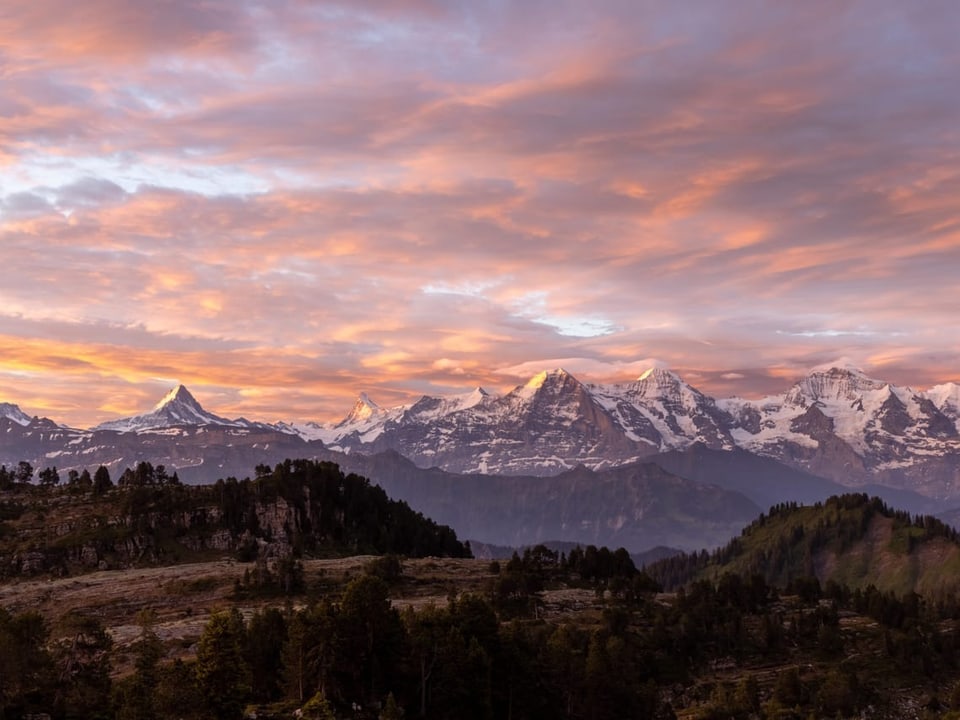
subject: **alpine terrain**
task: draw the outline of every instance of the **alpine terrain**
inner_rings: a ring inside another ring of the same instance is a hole
[[[530,543],[558,540],[621,544],[636,552],[657,543],[690,549],[721,542],[760,510],[780,502],[815,502],[853,487],[879,496],[894,507],[946,516],[960,503],[960,387],[951,383],[920,391],[883,382],[851,367],[819,367],[780,394],[760,399],[712,399],[667,369],[657,367],[625,384],[586,384],[562,369],[543,372],[500,397],[479,388],[457,395],[421,398],[409,404],[385,409],[364,392],[340,422],[265,422],[226,418],[204,409],[184,386],[175,387],[149,412],[83,429],[64,426],[48,418],[32,417],[11,403],[0,404],[0,463],[22,472],[54,467],[61,477],[103,464],[114,475],[145,460],[177,473],[184,482],[198,483],[248,475],[252,467],[298,458],[336,462],[347,471],[365,474],[397,497],[456,529],[462,536],[493,543]]]

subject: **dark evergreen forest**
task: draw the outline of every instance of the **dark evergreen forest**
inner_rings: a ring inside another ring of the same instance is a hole
[[[253,478],[191,489],[146,462],[122,474],[115,485],[104,473],[75,488],[27,487],[18,481],[4,491],[4,518],[11,524],[37,493],[96,494],[130,517],[136,533],[156,533],[168,519],[215,508],[208,522],[236,536],[264,534],[257,508],[281,498],[294,512],[287,532],[292,554],[268,564],[242,545],[231,605],[211,614],[195,644],[177,649],[162,641],[148,612],[139,617],[139,638],[124,650],[123,672],[118,672],[115,643],[95,612],[71,611],[53,627],[38,611],[0,612],[0,720],[44,713],[59,719],[151,720],[169,717],[235,719],[243,716],[376,719],[417,718],[493,720],[663,718],[741,719],[902,716],[902,696],[909,693],[915,717],[955,717],[960,707],[960,607],[955,596],[931,599],[818,579],[803,570],[812,548],[850,546],[878,516],[891,523],[894,551],[902,554],[928,536],[956,542],[955,533],[946,526],[897,512],[862,496],[835,497],[813,508],[775,507],[718,553],[697,553],[638,570],[626,551],[588,546],[560,554],[541,545],[486,564],[482,591],[450,591],[446,602],[398,609],[390,598],[403,581],[405,557],[417,554],[465,556],[468,552],[451,531],[388,499],[379,488],[330,464],[288,461],[273,468],[259,467]],[[359,574],[337,584],[306,581],[299,560],[315,553],[358,551],[376,553]],[[545,590],[576,589],[596,599],[590,606],[546,615]],[[764,550],[768,573],[722,570],[755,546]]]

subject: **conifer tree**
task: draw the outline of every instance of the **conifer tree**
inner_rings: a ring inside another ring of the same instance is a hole
[[[158,716],[156,709],[155,695],[159,680],[158,665],[163,656],[163,645],[153,628],[153,615],[145,612],[137,616],[141,626],[141,636],[134,646],[135,656],[135,671],[126,684],[117,712],[117,720],[155,720]]]
[[[101,495],[110,490],[113,486],[109,471],[105,466],[101,465],[96,471],[93,478],[93,490],[95,495]]]
[[[244,656],[245,640],[245,630],[242,617],[237,608],[212,615],[204,630],[198,644],[195,674],[199,688],[211,712],[220,720],[231,720],[241,717],[244,705],[251,692],[250,670]]]

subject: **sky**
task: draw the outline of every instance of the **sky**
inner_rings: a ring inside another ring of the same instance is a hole
[[[698,388],[719,397],[781,392],[813,366],[843,360],[874,376],[919,388],[960,378],[960,7],[951,0],[845,2],[470,0],[160,0],[34,0],[0,4],[0,400],[79,427],[148,410],[172,385],[183,382],[213,412],[265,420],[338,420],[362,391],[384,406],[480,386],[502,393],[544,369],[562,366],[585,381],[629,381],[654,364],[668,366]]]

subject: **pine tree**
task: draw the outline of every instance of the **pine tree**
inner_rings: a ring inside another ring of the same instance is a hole
[[[24,483],[30,482],[33,478],[34,470],[33,466],[29,462],[21,461],[18,464],[15,476],[17,482]]]
[[[44,707],[33,705],[37,698],[46,698],[51,694],[56,680],[52,658],[47,649],[49,635],[45,621],[39,613],[32,611],[13,616],[0,606],[0,718],[15,717],[34,711],[40,711]]]
[[[108,470],[105,466],[101,465],[96,471],[93,478],[93,490],[95,495],[101,495],[107,492],[114,486]]]
[[[141,636],[133,648],[136,654],[134,674],[128,680],[117,711],[117,720],[154,720],[158,717],[155,698],[159,680],[158,665],[163,656],[163,645],[153,628],[153,617],[147,613],[142,613],[138,618],[141,625]]]
[[[403,631],[398,612],[390,605],[387,585],[377,577],[362,576],[351,581],[344,590],[340,605],[340,611],[336,624],[336,645],[337,667],[349,696],[366,700],[377,698],[383,681],[394,669],[402,643]]]
[[[253,700],[260,702],[272,702],[281,696],[281,674],[276,671],[281,666],[283,646],[287,639],[287,625],[282,613],[275,608],[269,608],[253,615],[249,624],[246,654],[251,670]]]
[[[196,666],[196,677],[199,688],[213,714],[221,720],[230,720],[241,717],[245,703],[251,692],[250,670],[244,656],[245,640],[245,628],[239,611],[234,608],[213,615],[204,630],[198,644]]]

